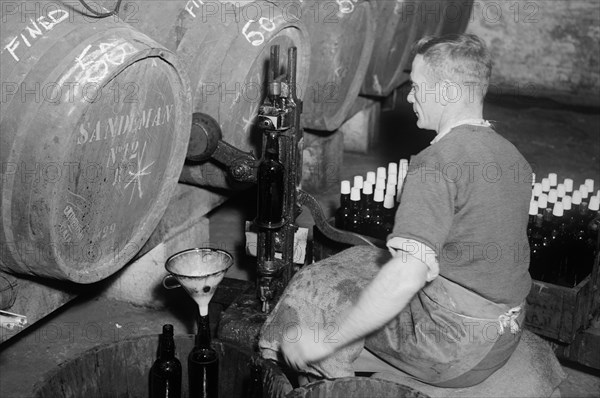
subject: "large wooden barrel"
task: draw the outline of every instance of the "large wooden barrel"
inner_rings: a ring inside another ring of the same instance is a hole
[[[363,398],[367,397],[388,398],[429,398],[428,396],[407,386],[390,381],[366,377],[347,377],[338,379],[317,381],[296,389],[287,395],[286,398]]]
[[[376,42],[368,69],[361,90],[361,94],[369,96],[386,97],[396,88],[409,79],[408,69],[412,60],[411,51],[413,43],[422,37],[440,32],[439,26],[444,24],[440,11],[446,2],[438,0],[420,0],[416,1],[402,0],[394,1],[372,1],[377,22]]]
[[[349,116],[349,112],[359,92],[369,64],[375,40],[375,23],[369,2],[361,0],[281,0],[276,3],[281,7],[285,16],[297,16],[305,24],[310,35],[311,51],[310,74],[308,80],[308,90],[304,96],[303,127],[315,130],[335,131]]]
[[[149,371],[155,359],[158,345],[158,336],[152,335],[133,338],[96,347],[50,371],[34,385],[34,397],[39,398],[55,397],[68,398],[95,397],[117,397],[144,398],[148,397]],[[407,386],[385,380],[363,377],[351,377],[313,382],[303,387],[293,388],[287,377],[276,364],[229,343],[214,340],[212,344],[219,357],[219,396],[230,398],[363,398],[367,397],[388,398],[428,398],[428,396]],[[187,356],[193,347],[193,335],[175,335],[176,356],[182,364],[182,396],[188,397]]]
[[[84,353],[79,357],[64,363],[47,373],[45,377],[34,386],[34,397],[41,398],[55,397],[66,398],[99,397],[115,397],[148,398],[149,372],[155,359],[159,340],[157,335],[134,338],[96,347]],[[230,398],[260,398],[260,381],[257,377],[258,384],[254,383],[254,360],[249,353],[233,345],[215,340],[212,345],[219,357],[219,396]],[[193,346],[193,335],[175,335],[176,355],[182,366],[182,397],[188,397],[187,357]]]
[[[472,10],[474,4],[474,0],[445,0],[439,2],[439,13],[441,20],[434,35],[437,36],[454,33],[464,33],[466,30],[471,18]]]
[[[1,266],[2,270],[86,283],[98,281],[117,271],[136,254],[155,228],[165,210],[182,168],[191,127],[191,98],[188,80],[179,61],[174,54],[128,25],[113,18],[91,18],[69,5],[58,2],[25,1],[3,4],[1,11],[1,28],[0,75],[2,87],[2,106],[0,115],[2,176],[0,203],[2,226],[0,230]]]
[[[263,397],[276,398],[363,398],[367,397],[388,398],[428,398],[428,396],[408,386],[386,380],[366,377],[347,377],[335,379],[323,380],[312,382],[301,387],[294,388],[286,375],[276,363],[270,360],[259,359],[254,361],[258,368],[256,372],[261,381]]]
[[[187,0],[154,1],[148,0],[125,0],[122,5],[121,17],[168,48],[176,51],[187,67],[191,81],[194,111],[208,114],[217,120],[222,130],[223,140],[245,151],[260,152],[262,138],[255,124],[258,108],[266,96],[267,68],[271,45],[279,44],[281,48],[280,64],[284,70],[287,63],[287,48],[294,46],[298,48],[297,81],[299,98],[306,92],[310,62],[310,39],[304,24],[289,12],[285,13],[272,2],[248,0],[195,1]],[[234,186],[227,178],[221,166],[209,161],[197,167],[184,169],[181,180],[203,186],[225,188]]]

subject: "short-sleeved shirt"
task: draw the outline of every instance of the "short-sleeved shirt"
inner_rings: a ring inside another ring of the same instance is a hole
[[[531,280],[528,270],[530,253],[526,232],[531,191],[532,170],[527,161],[513,145],[489,127],[469,125],[461,125],[453,129],[438,141],[422,151],[411,159],[396,217],[394,229],[389,238],[404,238],[422,243],[434,252],[428,253],[421,251],[420,256],[434,256],[439,266],[439,274],[452,281],[496,303],[517,306],[523,302],[531,287]],[[425,263],[431,263],[425,258],[421,258]]]

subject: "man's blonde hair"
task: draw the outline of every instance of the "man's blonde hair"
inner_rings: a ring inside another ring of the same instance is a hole
[[[413,55],[422,55],[425,62],[430,68],[434,78],[440,81],[444,80],[468,86],[472,85],[476,87],[475,92],[479,94],[482,100],[487,91],[492,69],[491,55],[484,41],[474,34],[450,34],[438,37],[426,36],[414,44],[413,49]]]

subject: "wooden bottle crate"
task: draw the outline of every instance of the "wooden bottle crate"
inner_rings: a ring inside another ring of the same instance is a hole
[[[588,327],[590,322],[594,315],[600,308],[600,276],[599,272],[600,252],[596,256],[592,273],[576,286],[572,288],[556,285],[551,283],[534,280],[531,290],[527,298],[525,326],[530,330],[542,336],[556,340],[562,343],[571,343],[575,338],[578,332]]]

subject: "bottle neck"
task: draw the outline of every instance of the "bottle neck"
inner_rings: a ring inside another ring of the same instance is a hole
[[[209,324],[209,315],[199,316],[198,323],[198,332],[196,336],[196,340],[195,342],[196,346],[201,347],[210,347],[211,341],[211,336]]]
[[[175,346],[174,341],[172,336],[164,335],[166,334],[161,334],[159,342],[159,347],[160,345],[158,357],[165,360],[173,359],[175,355]]]
[[[340,194],[340,206],[343,207],[349,206],[350,202],[350,194]]]
[[[265,159],[274,160],[279,160],[279,141],[277,135],[277,133],[273,132],[268,132],[266,136],[267,138],[265,149],[265,156],[264,154]]]

